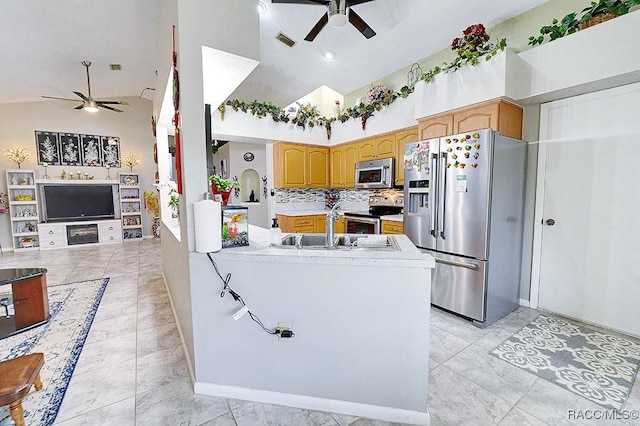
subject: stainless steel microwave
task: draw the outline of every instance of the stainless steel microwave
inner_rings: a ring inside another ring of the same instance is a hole
[[[393,175],[394,169],[393,158],[386,158],[384,159],[360,162],[356,163],[355,170],[355,188],[371,189],[388,188],[393,187]]]

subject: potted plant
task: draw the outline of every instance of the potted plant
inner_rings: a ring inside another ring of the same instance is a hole
[[[591,2],[591,5],[581,11],[582,15],[579,21],[578,27],[581,30],[624,14],[628,13],[630,8],[640,4],[640,0],[600,0]]]
[[[209,179],[211,186],[212,194],[221,194],[221,201],[222,205],[227,205],[228,201],[230,195],[234,185],[233,181],[229,179],[225,179],[218,175],[211,175]]]
[[[179,214],[179,196],[178,191],[172,188],[169,192],[170,199],[168,205],[171,209],[172,214],[172,218],[177,218]]]
[[[153,214],[153,218],[152,231],[155,239],[160,237],[160,217],[159,195],[154,192],[150,192],[144,191],[144,201],[145,207],[149,212]]]

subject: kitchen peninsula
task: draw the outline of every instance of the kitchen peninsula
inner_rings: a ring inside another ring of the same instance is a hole
[[[301,249],[268,247],[268,231],[251,226],[249,230],[250,246],[227,249],[210,254],[223,278],[231,272],[229,285],[269,330],[281,323],[288,323],[296,336],[283,340],[266,332],[246,314],[236,321],[233,316],[242,306],[228,292],[221,298],[223,283],[206,254],[191,252],[191,271],[196,393],[264,402],[413,424],[429,424],[428,404],[430,280],[434,259],[418,251],[405,235],[394,235],[396,250]]]

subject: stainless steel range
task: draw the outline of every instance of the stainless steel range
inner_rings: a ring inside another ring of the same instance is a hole
[[[381,233],[381,216],[401,214],[404,204],[404,198],[403,194],[387,194],[383,195],[371,195],[369,198],[369,211],[353,211],[344,213],[346,233],[353,234],[377,234]]]

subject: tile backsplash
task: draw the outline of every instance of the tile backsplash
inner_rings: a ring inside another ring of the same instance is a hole
[[[382,194],[390,192],[396,193],[401,191],[392,189],[380,190],[352,189],[274,189],[274,193],[273,197],[277,207],[288,208],[287,204],[298,209],[306,204],[311,208],[331,208],[336,202],[341,201],[343,210],[348,206],[357,206],[363,209],[368,208],[369,195]],[[357,207],[348,207],[350,210]]]

